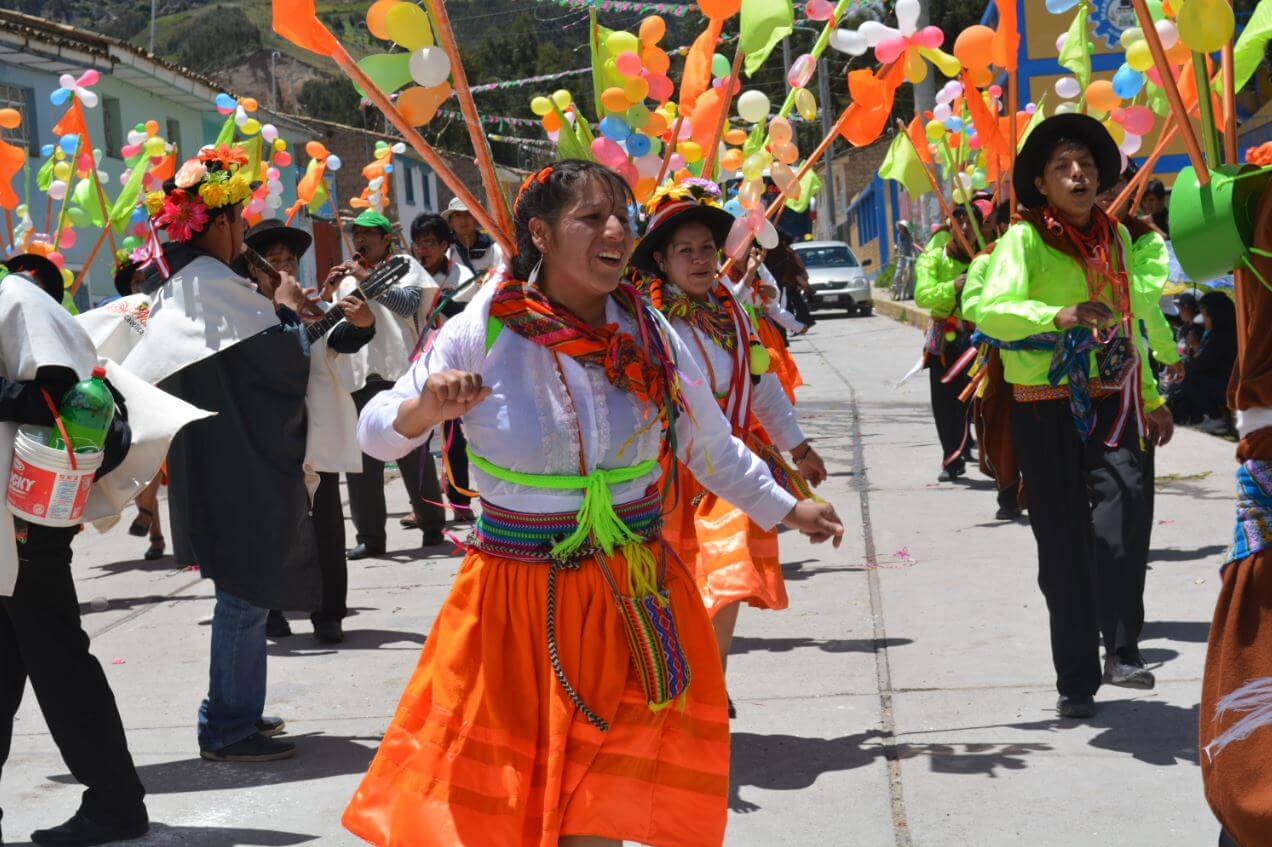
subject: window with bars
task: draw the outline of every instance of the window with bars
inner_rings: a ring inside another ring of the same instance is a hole
[[[21,121],[18,127],[11,129],[0,129],[0,138],[13,145],[26,147],[31,155],[37,155],[39,151],[39,134],[35,106],[34,89],[9,85],[0,84],[0,108],[15,108],[21,116]]]
[[[415,194],[414,169],[407,163],[403,162],[401,165],[404,184],[404,197],[407,204],[413,206],[415,203]]]
[[[117,98],[109,97],[101,97],[104,126],[104,155],[115,158],[122,158],[122,149],[124,137],[122,114],[120,102]]]

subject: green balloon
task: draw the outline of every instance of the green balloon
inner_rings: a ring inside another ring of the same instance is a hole
[[[1165,16],[1163,5],[1161,0],[1147,0],[1146,4],[1150,13],[1151,18],[1154,22],[1162,20]]]
[[[385,94],[391,94],[412,81],[409,65],[410,53],[403,52],[394,54],[379,54],[366,57],[357,63],[359,67]],[[360,95],[366,94],[355,85]]]
[[[713,55],[712,59],[711,68],[713,77],[722,78],[728,76],[731,70],[731,65],[728,59],[719,53]]]

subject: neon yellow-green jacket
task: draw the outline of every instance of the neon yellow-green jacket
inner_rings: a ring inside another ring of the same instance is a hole
[[[1130,256],[1132,275],[1132,284],[1143,289],[1144,296],[1152,299],[1154,306],[1142,317],[1146,326],[1151,351],[1158,362],[1165,365],[1176,364],[1181,358],[1170,326],[1160,308],[1160,300],[1169,275],[1169,257],[1165,240],[1161,234],[1151,230],[1135,240]]]
[[[950,256],[946,249],[952,238],[948,231],[942,230],[933,235],[916,261],[915,268],[915,304],[929,310],[933,318],[940,320],[952,316],[958,316],[958,301],[954,285],[955,280],[967,270],[968,265]]]
[[[1075,259],[1048,246],[1031,223],[1021,221],[1013,225],[997,243],[986,272],[985,284],[978,303],[978,328],[986,335],[1006,342],[1017,341],[1039,334],[1057,331],[1054,320],[1064,307],[1087,301],[1089,297],[1087,278],[1082,268]],[[1002,349],[1001,353],[1006,381],[1013,384],[1030,385],[1049,385],[1048,374],[1052,356],[1048,351]],[[1154,310],[1161,313],[1156,298],[1146,291],[1147,284],[1131,284],[1131,308],[1134,316],[1148,319]],[[1164,404],[1148,364],[1148,355],[1140,355],[1143,374],[1142,393],[1145,409],[1151,411]],[[1124,227],[1119,227],[1126,257],[1132,256],[1129,235]],[[1091,377],[1098,377],[1098,358],[1091,356]]]

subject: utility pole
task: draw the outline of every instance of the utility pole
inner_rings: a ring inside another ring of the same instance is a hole
[[[936,89],[934,73],[930,72],[923,81],[913,86],[916,114],[921,115],[934,108]],[[912,222],[917,224],[921,229],[912,231],[928,233],[930,224],[939,218],[935,198],[926,194],[925,197],[913,204],[917,220]],[[919,0],[920,12],[917,25],[920,30],[930,23],[929,9],[932,0]]]
[[[149,53],[154,56],[155,46],[155,26],[157,6],[157,0],[151,0],[151,10],[149,36]]]
[[[273,95],[273,104],[275,109],[281,109],[281,99],[277,81],[276,68],[276,63],[277,59],[280,55],[280,51],[271,51],[270,63],[271,87]]]
[[[819,208],[819,228],[824,239],[835,239],[837,218],[834,191],[834,173],[833,166],[835,141],[831,140],[823,157],[825,164],[825,178],[823,182]],[[829,85],[830,62],[823,56],[819,63],[818,75],[819,95],[823,138],[831,133],[835,120]]]

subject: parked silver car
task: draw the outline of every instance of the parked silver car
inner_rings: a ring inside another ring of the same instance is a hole
[[[812,294],[809,298],[809,307],[813,310],[844,309],[866,317],[873,312],[871,287],[862,270],[872,262],[868,258],[864,264],[859,261],[848,244],[838,241],[805,241],[792,245],[807,269]]]

